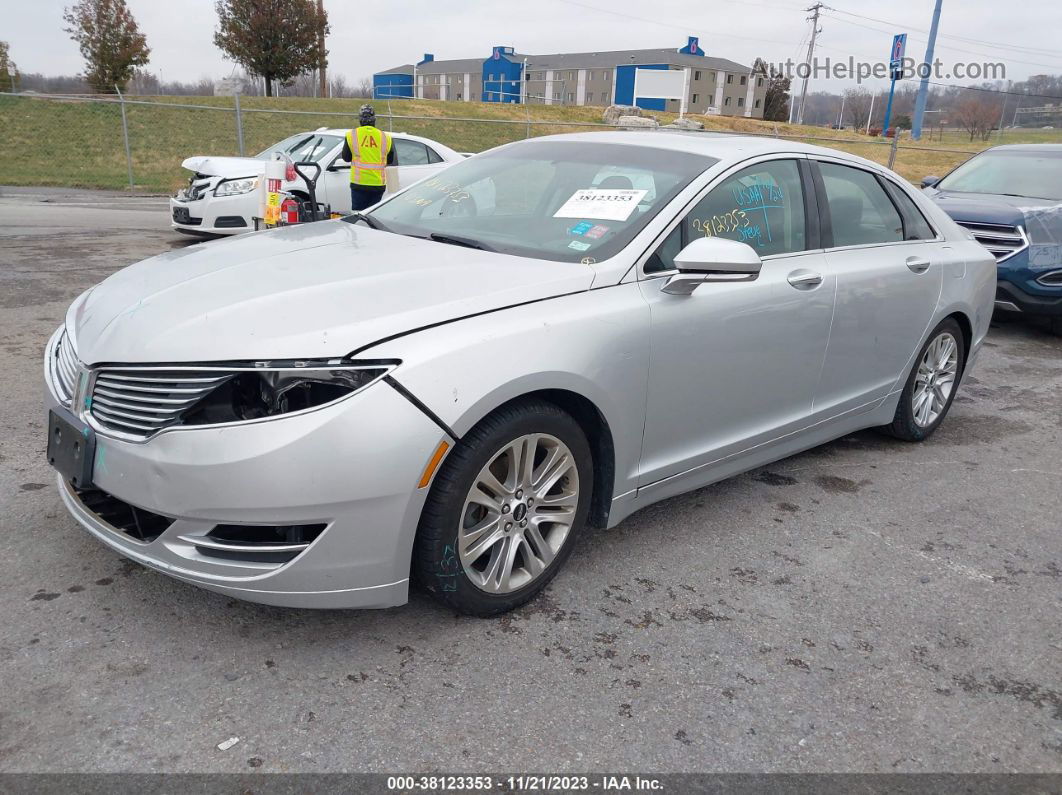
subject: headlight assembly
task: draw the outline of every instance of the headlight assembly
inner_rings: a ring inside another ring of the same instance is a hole
[[[365,363],[348,362],[344,360],[310,361],[257,361],[247,369],[237,371],[180,416],[179,425],[209,425],[262,419],[317,408],[353,394],[367,387],[387,374],[394,366],[395,362]]]
[[[263,420],[315,409],[346,398],[370,386],[397,366],[397,361],[353,361],[345,359],[240,362],[184,366],[104,367],[96,371],[91,381],[91,396],[86,404],[92,417],[104,428],[133,438],[146,439],[163,430],[176,427],[220,425]]]
[[[259,181],[257,177],[252,178],[243,178],[224,180],[218,184],[215,190],[215,196],[219,197],[236,195],[248,193],[256,189]]]

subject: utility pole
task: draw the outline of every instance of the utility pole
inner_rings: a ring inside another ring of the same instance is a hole
[[[812,21],[812,30],[806,62],[807,72],[803,80],[796,124],[803,124],[804,112],[809,79],[811,73],[814,50],[817,34],[819,30],[818,24],[820,12],[825,6],[820,2],[816,2],[814,5],[804,10],[812,12],[812,16],[807,18]]]
[[[921,136],[922,122],[926,104],[927,98],[930,71],[933,63],[934,51],[942,5],[942,0],[936,0],[923,67],[924,71],[917,95],[911,134],[913,140],[918,140]]]
[[[328,97],[328,88],[326,70],[326,55],[324,26],[319,29],[318,36],[318,64],[319,86],[319,96],[323,98]],[[319,17],[323,18],[324,14],[323,0],[317,0],[317,8]]]

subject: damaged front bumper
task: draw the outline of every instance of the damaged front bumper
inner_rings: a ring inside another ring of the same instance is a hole
[[[412,544],[427,489],[417,487],[426,463],[445,436],[438,426],[387,382],[379,382],[364,391],[315,411],[258,422],[206,428],[172,428],[144,441],[128,441],[97,433],[92,488],[77,489],[58,475],[59,494],[69,513],[92,535],[122,555],[175,578],[240,599],[280,606],[316,608],[389,607],[406,602]],[[48,382],[48,409],[62,404]]]

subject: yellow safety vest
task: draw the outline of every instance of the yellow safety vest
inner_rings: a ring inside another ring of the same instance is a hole
[[[386,183],[385,172],[387,157],[392,145],[392,140],[390,136],[373,126],[362,126],[347,132],[346,139],[352,155],[350,179],[352,184],[368,187],[385,187]]]

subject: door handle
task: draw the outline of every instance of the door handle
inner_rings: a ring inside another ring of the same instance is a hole
[[[906,265],[913,273],[922,273],[928,270],[931,264],[930,260],[914,256],[906,258]]]
[[[790,285],[797,289],[807,290],[816,287],[822,283],[823,279],[821,274],[805,269],[800,269],[790,273],[787,278]]]

